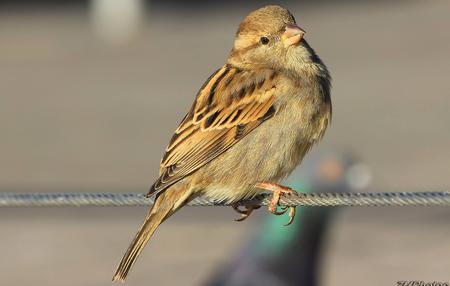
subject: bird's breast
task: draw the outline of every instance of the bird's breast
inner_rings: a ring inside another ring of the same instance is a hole
[[[290,173],[300,162],[306,153],[314,143],[321,139],[331,119],[331,106],[329,100],[323,96],[321,88],[313,84],[309,84],[300,88],[288,90],[279,97],[277,115],[275,121],[274,126],[279,126],[279,136],[284,136],[284,147],[285,157],[284,161],[285,165],[282,169],[283,176]]]

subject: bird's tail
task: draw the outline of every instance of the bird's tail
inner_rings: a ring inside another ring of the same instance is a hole
[[[188,201],[188,197],[176,191],[172,193],[165,192],[159,195],[154,205],[148,214],[143,224],[137,233],[122,259],[116,271],[112,280],[115,281],[124,281],[139,254],[141,253],[146,244],[160,224]]]

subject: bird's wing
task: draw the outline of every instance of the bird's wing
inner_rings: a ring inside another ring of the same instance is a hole
[[[277,73],[275,71],[267,70],[248,71],[225,65],[210,76],[198,93],[195,101],[190,111],[181,122],[170,142],[162,159],[160,169],[160,176],[151,188],[148,195],[157,194],[194,172],[226,151],[263,122],[271,117],[275,111],[274,105]]]

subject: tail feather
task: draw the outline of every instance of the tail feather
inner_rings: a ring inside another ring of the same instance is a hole
[[[124,281],[135,261],[159,225],[175,211],[174,207],[176,203],[175,196],[165,196],[164,193],[159,196],[157,201],[150,211],[145,220],[122,259],[116,271],[112,280],[115,281]]]

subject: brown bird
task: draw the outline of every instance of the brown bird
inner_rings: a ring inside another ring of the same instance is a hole
[[[148,196],[155,195],[156,199],[144,222],[124,256],[112,280],[124,280],[140,252],[161,223],[195,197],[205,196],[218,201],[233,203],[252,197],[267,190],[274,193],[268,210],[275,214],[283,214],[287,209],[277,210],[279,196],[293,191],[276,183],[291,172],[300,162],[311,146],[322,137],[331,119],[330,77],[326,67],[304,38],[305,32],[297,26],[295,19],[288,10],[279,6],[267,6],[250,13],[241,23],[237,32],[233,47],[226,64],[211,75],[200,89],[190,110],[179,125],[167,148],[160,165],[160,176],[150,189]],[[234,209],[243,214],[239,221],[248,217],[254,208],[250,206],[243,210],[234,205]],[[290,223],[295,214],[295,208],[290,208]]]

